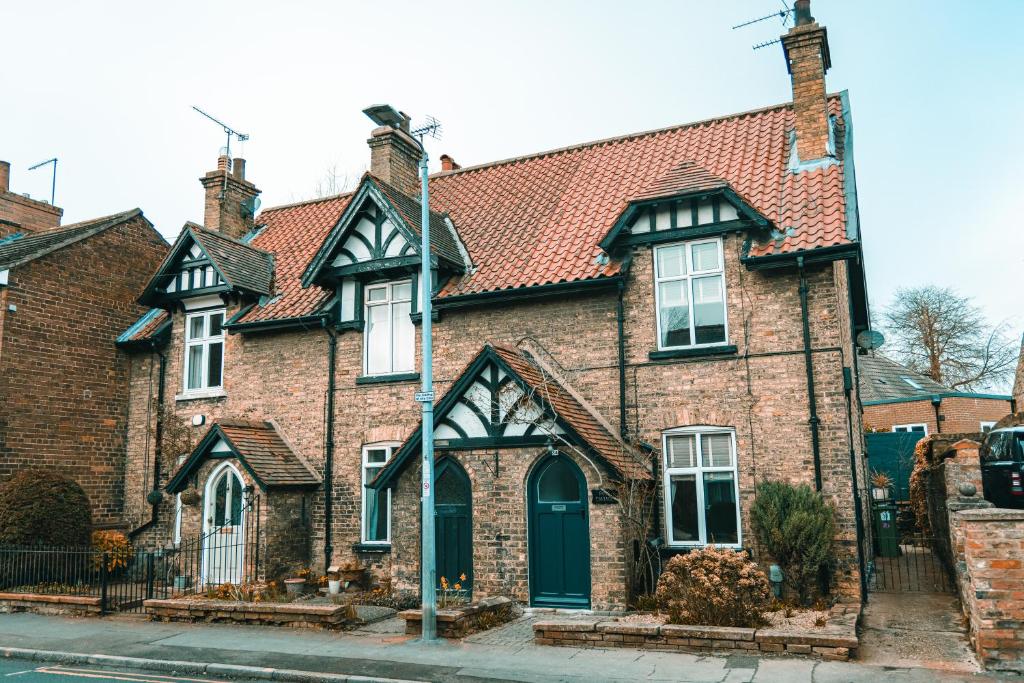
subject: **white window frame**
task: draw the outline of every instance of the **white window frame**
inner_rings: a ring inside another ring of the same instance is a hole
[[[367,467],[383,468],[389,463],[400,444],[396,443],[386,442],[384,443],[366,444],[362,447],[361,458],[361,464],[362,496],[360,522],[360,534],[361,544],[370,545],[391,545],[391,525],[392,519],[391,490],[387,489],[378,493],[386,494],[386,503],[385,507],[387,518],[386,531],[386,540],[367,540],[367,527],[368,499],[366,495],[366,487],[370,482],[367,477]],[[373,450],[386,450],[385,462],[381,463],[368,463],[368,453]]]
[[[395,344],[394,313],[393,309],[396,304],[409,302],[412,312],[412,279],[406,279],[365,285],[363,289],[364,340],[363,345],[363,368],[365,376],[385,376],[411,373],[415,371],[415,330],[411,342],[413,349],[413,363],[410,368],[395,370]],[[376,371],[372,372],[369,367],[370,341],[370,308],[380,306],[386,306],[388,310],[387,322],[388,320],[388,353],[390,360],[390,370],[385,372]],[[394,288],[402,285],[408,285],[410,289],[410,298],[395,299],[393,294]],[[386,291],[386,300],[370,302],[371,292],[382,289]]]
[[[224,391],[224,373],[226,350],[226,337],[224,325],[227,321],[225,308],[215,308],[187,313],[185,318],[184,339],[184,350],[182,382],[182,396],[223,395]],[[209,386],[208,360],[210,345],[215,343],[221,343],[221,351],[220,384]],[[201,362],[202,367],[200,387],[189,387],[189,372],[191,368],[191,348],[202,347]],[[205,318],[204,327],[205,335],[195,339],[189,339],[191,327],[191,321],[200,317]],[[210,318],[218,314],[222,316],[221,331],[219,335],[210,335]]]
[[[652,270],[654,278],[654,286],[657,350],[667,350],[705,348],[728,345],[729,341],[728,302],[724,263],[725,259],[724,244],[720,236],[682,242],[675,242],[655,246],[652,251]],[[718,274],[722,279],[722,303],[724,315],[724,337],[722,341],[699,344],[695,343],[696,337],[693,292],[692,281],[696,278]],[[660,289],[662,282],[686,281],[686,288],[691,344],[686,345],[666,346],[662,344]],[[658,273],[658,252],[664,249],[679,247],[685,247],[685,255],[686,273],[678,276],[664,277]],[[692,250],[695,245],[715,243],[718,249],[719,262],[716,269],[695,271],[693,267]]]
[[[980,421],[979,426],[981,432],[986,434],[986,426],[990,430],[994,428],[998,421],[983,420],[985,421]]]
[[[897,424],[892,426],[892,432],[905,432],[914,433],[913,427],[923,427],[923,436],[927,436],[929,432],[927,423],[908,423],[904,424]]]
[[[690,426],[663,431],[662,439],[662,456],[663,490],[666,537],[670,547],[701,547],[709,545],[726,548],[742,548],[743,539],[742,518],[740,507],[738,456],[735,429],[726,427],[704,426]],[[704,473],[729,472],[733,474],[734,490],[736,505],[737,543],[729,544],[717,543],[711,544],[707,543],[706,513],[704,502]],[[673,538],[672,519],[671,481],[672,475],[694,474],[697,496],[699,541],[677,541]],[[727,467],[706,467],[702,465],[702,434],[729,434],[732,453],[732,465]],[[670,468],[668,442],[671,436],[694,435],[697,447],[696,456],[697,467],[682,467]]]

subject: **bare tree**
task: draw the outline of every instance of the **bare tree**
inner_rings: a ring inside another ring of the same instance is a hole
[[[883,324],[889,338],[887,346],[900,362],[944,385],[956,390],[973,390],[1005,383],[1015,370],[1018,346],[1007,336],[1007,322],[991,326],[982,311],[972,300],[947,287],[926,286],[898,289],[894,301],[882,314]]]
[[[314,186],[312,199],[318,199],[337,195],[353,189],[360,176],[346,172],[339,172],[337,164],[332,164]]]

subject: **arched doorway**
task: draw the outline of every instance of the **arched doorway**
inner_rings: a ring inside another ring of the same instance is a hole
[[[435,473],[435,538],[437,578],[446,577],[450,587],[459,582],[466,593],[471,594],[473,582],[471,493],[471,483],[465,471],[457,461],[446,457],[437,465]],[[466,580],[459,579],[464,573]]]
[[[244,542],[245,492],[240,473],[230,462],[224,462],[213,470],[207,480],[204,499],[203,569],[202,584],[241,583],[244,564]]]
[[[591,587],[588,507],[585,478],[577,465],[568,457],[557,455],[545,459],[535,467],[528,480],[529,557],[531,605],[542,606],[589,608]]]

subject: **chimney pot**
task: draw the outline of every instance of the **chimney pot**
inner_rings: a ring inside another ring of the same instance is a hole
[[[795,25],[800,26],[813,23],[814,19],[810,11],[810,0],[796,0],[794,6],[796,18]]]
[[[6,161],[0,161],[0,193],[8,192],[10,187],[10,163]]]
[[[226,155],[219,155],[217,162],[217,170],[208,172],[200,179],[205,191],[204,212],[204,227],[237,239],[242,237],[253,229],[255,224],[253,214],[243,208],[243,203],[260,194],[260,190],[244,178],[246,160],[239,158],[230,161]]]
[[[245,180],[245,166],[246,162],[245,159],[236,157],[232,161],[232,173],[233,177],[239,180]]]
[[[389,126],[382,126],[374,129],[367,141],[371,151],[370,174],[393,186],[403,193],[411,197],[417,197],[419,193],[419,172],[418,165],[421,153],[418,143],[408,133],[409,117],[403,113],[403,122],[396,128]]]
[[[442,171],[448,171],[459,170],[461,167],[450,155],[444,154],[440,156],[440,160],[442,165]]]
[[[226,155],[219,155],[217,163],[217,171],[227,171],[230,167],[230,158]]]

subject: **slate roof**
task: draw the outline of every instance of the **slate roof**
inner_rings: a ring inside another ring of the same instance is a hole
[[[152,341],[163,332],[165,327],[169,325],[170,321],[168,313],[162,309],[152,308],[122,333],[116,340],[116,344],[130,346]]]
[[[632,199],[671,188],[702,187],[719,178],[774,225],[776,240],[767,235],[752,243],[746,256],[755,258],[857,243],[856,218],[847,216],[846,187],[848,170],[843,133],[850,123],[843,118],[843,95],[831,95],[828,102],[829,112],[836,118],[837,162],[791,169],[794,120],[791,103],[703,121],[609,139],[433,175],[430,180],[432,210],[449,216],[473,263],[473,270],[450,279],[439,294],[439,298],[609,277],[620,273],[621,262],[599,262],[599,244]],[[348,204],[352,193],[264,210],[257,219],[265,227],[250,244],[275,255],[275,296],[269,302],[252,308],[235,322],[252,323],[303,317],[319,312],[332,294],[318,287],[301,288],[301,276]],[[418,226],[419,206],[415,199],[395,193],[393,201],[410,223]],[[442,240],[449,232],[437,228]]]
[[[0,243],[0,269],[9,269],[36,259],[82,240],[86,239],[134,218],[143,215],[141,209],[136,208],[131,210],[65,226],[61,228],[34,233],[24,232],[9,236]]]
[[[272,422],[224,419],[215,422],[193,452],[171,477],[166,490],[175,493],[182,489],[188,476],[209,454],[209,449],[215,445],[219,438],[224,438],[233,453],[263,489],[289,487],[315,487],[322,483],[320,476],[302,457],[295,453],[277,430]]]
[[[262,294],[271,294],[273,290],[274,268],[274,258],[272,254],[249,244],[195,224],[190,224],[194,237],[221,272],[228,284],[234,287]]]
[[[936,382],[927,376],[916,372],[890,359],[876,353],[858,357],[859,381],[862,401],[866,403],[876,401],[913,398],[929,399],[932,395],[948,393],[953,390]],[[903,378],[907,378],[921,387],[917,388]]]
[[[374,181],[381,189],[386,198],[391,202],[406,223],[414,232],[418,238],[422,240],[422,204],[419,200],[410,197],[391,185],[371,175]],[[462,263],[464,259],[457,245],[457,239],[452,233],[443,215],[437,211],[431,210],[430,215],[430,230],[431,248],[439,255],[455,263]]]
[[[565,386],[541,368],[526,354],[516,349],[499,345],[492,345],[496,354],[533,389],[535,395],[545,402],[588,444],[618,471],[631,478],[649,479],[651,475],[649,470],[643,467],[638,460],[639,454],[630,454],[630,448],[607,430],[598,417],[576,399]]]

